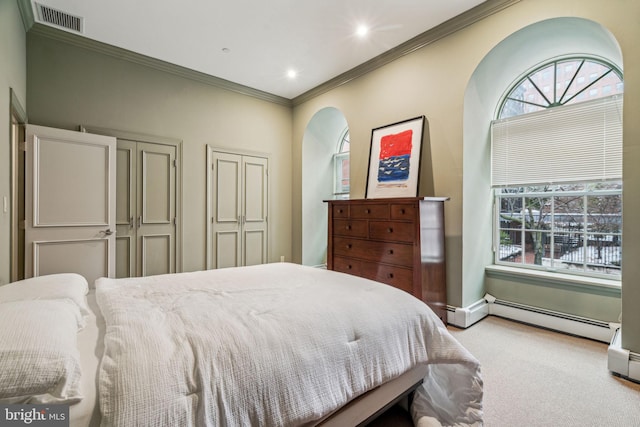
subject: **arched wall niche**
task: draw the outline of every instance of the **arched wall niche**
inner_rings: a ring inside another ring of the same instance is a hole
[[[323,201],[333,198],[334,187],[333,176],[333,156],[336,151],[338,143],[347,125],[347,120],[341,111],[333,107],[325,107],[315,113],[307,125],[303,136],[302,147],[302,264],[316,266],[326,264],[327,232],[327,206]]]
[[[467,307],[480,299],[488,292],[498,298],[587,317],[615,321],[620,313],[620,299],[596,295],[588,295],[581,298],[570,298],[570,291],[553,286],[533,286],[522,281],[490,278],[485,273],[485,267],[493,264],[492,243],[492,194],[490,182],[491,162],[490,123],[496,116],[501,99],[517,80],[538,65],[549,60],[570,55],[583,55],[606,60],[623,70],[622,52],[612,33],[598,23],[587,19],[572,17],[560,17],[537,22],[521,29],[507,37],[490,51],[479,64],[470,78],[464,97],[463,162],[463,259],[462,265],[463,306]]]

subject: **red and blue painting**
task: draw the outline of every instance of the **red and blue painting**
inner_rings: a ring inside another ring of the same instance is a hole
[[[412,146],[413,130],[407,130],[396,134],[387,135],[381,138],[378,172],[378,182],[382,183],[389,182],[404,181],[408,180],[410,172],[410,163],[412,151]]]
[[[365,198],[404,197],[416,197],[418,192],[418,184],[420,172],[420,162],[423,136],[425,124],[425,116],[420,116],[408,120],[372,129],[371,143],[367,179],[367,185],[365,193]]]

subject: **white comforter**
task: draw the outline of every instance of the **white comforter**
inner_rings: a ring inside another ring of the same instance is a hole
[[[128,279],[99,279],[96,283],[97,301],[106,320],[105,352],[99,372],[99,390],[103,426],[294,426],[312,423],[361,394],[397,376],[418,363],[432,363],[458,366],[460,372],[450,381],[437,375],[437,369],[432,368],[433,385],[447,402],[423,405],[417,418],[446,420],[449,416],[457,423],[480,420],[482,391],[477,361],[461,347],[427,306],[407,293],[379,283],[340,273],[285,263]]]

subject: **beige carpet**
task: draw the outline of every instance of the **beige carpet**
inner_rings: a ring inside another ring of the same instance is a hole
[[[491,316],[465,330],[449,327],[450,332],[482,363],[484,386],[484,410],[486,427],[539,426],[563,427],[567,426],[620,427],[640,427],[640,384],[614,376],[607,369],[607,344],[558,333],[522,324],[493,316]]]

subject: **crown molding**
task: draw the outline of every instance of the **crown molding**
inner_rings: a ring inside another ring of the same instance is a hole
[[[30,0],[17,0],[25,29],[30,34],[45,37],[127,61],[209,85],[288,107],[296,106],[377,69],[397,59],[420,49],[517,3],[522,0],[489,0],[407,41],[348,71],[337,76],[294,98],[289,99],[213,76],[100,42],[49,26],[35,22]]]
[[[17,0],[18,7],[22,20],[25,32],[28,32],[35,22],[35,19],[33,11],[30,0]]]
[[[16,116],[19,122],[19,123],[23,124],[28,122],[28,118],[26,112],[23,107],[18,97],[13,88],[10,88],[10,105],[13,112]]]
[[[34,23],[27,34],[44,37],[120,59],[202,83],[288,107],[292,106],[291,100],[289,99],[242,85],[217,77],[203,73],[144,55],[97,41],[40,23]]]
[[[293,106],[299,105],[309,100],[377,69],[401,57],[411,53],[437,41],[502,10],[522,0],[489,0],[425,32],[342,74],[292,99]]]

